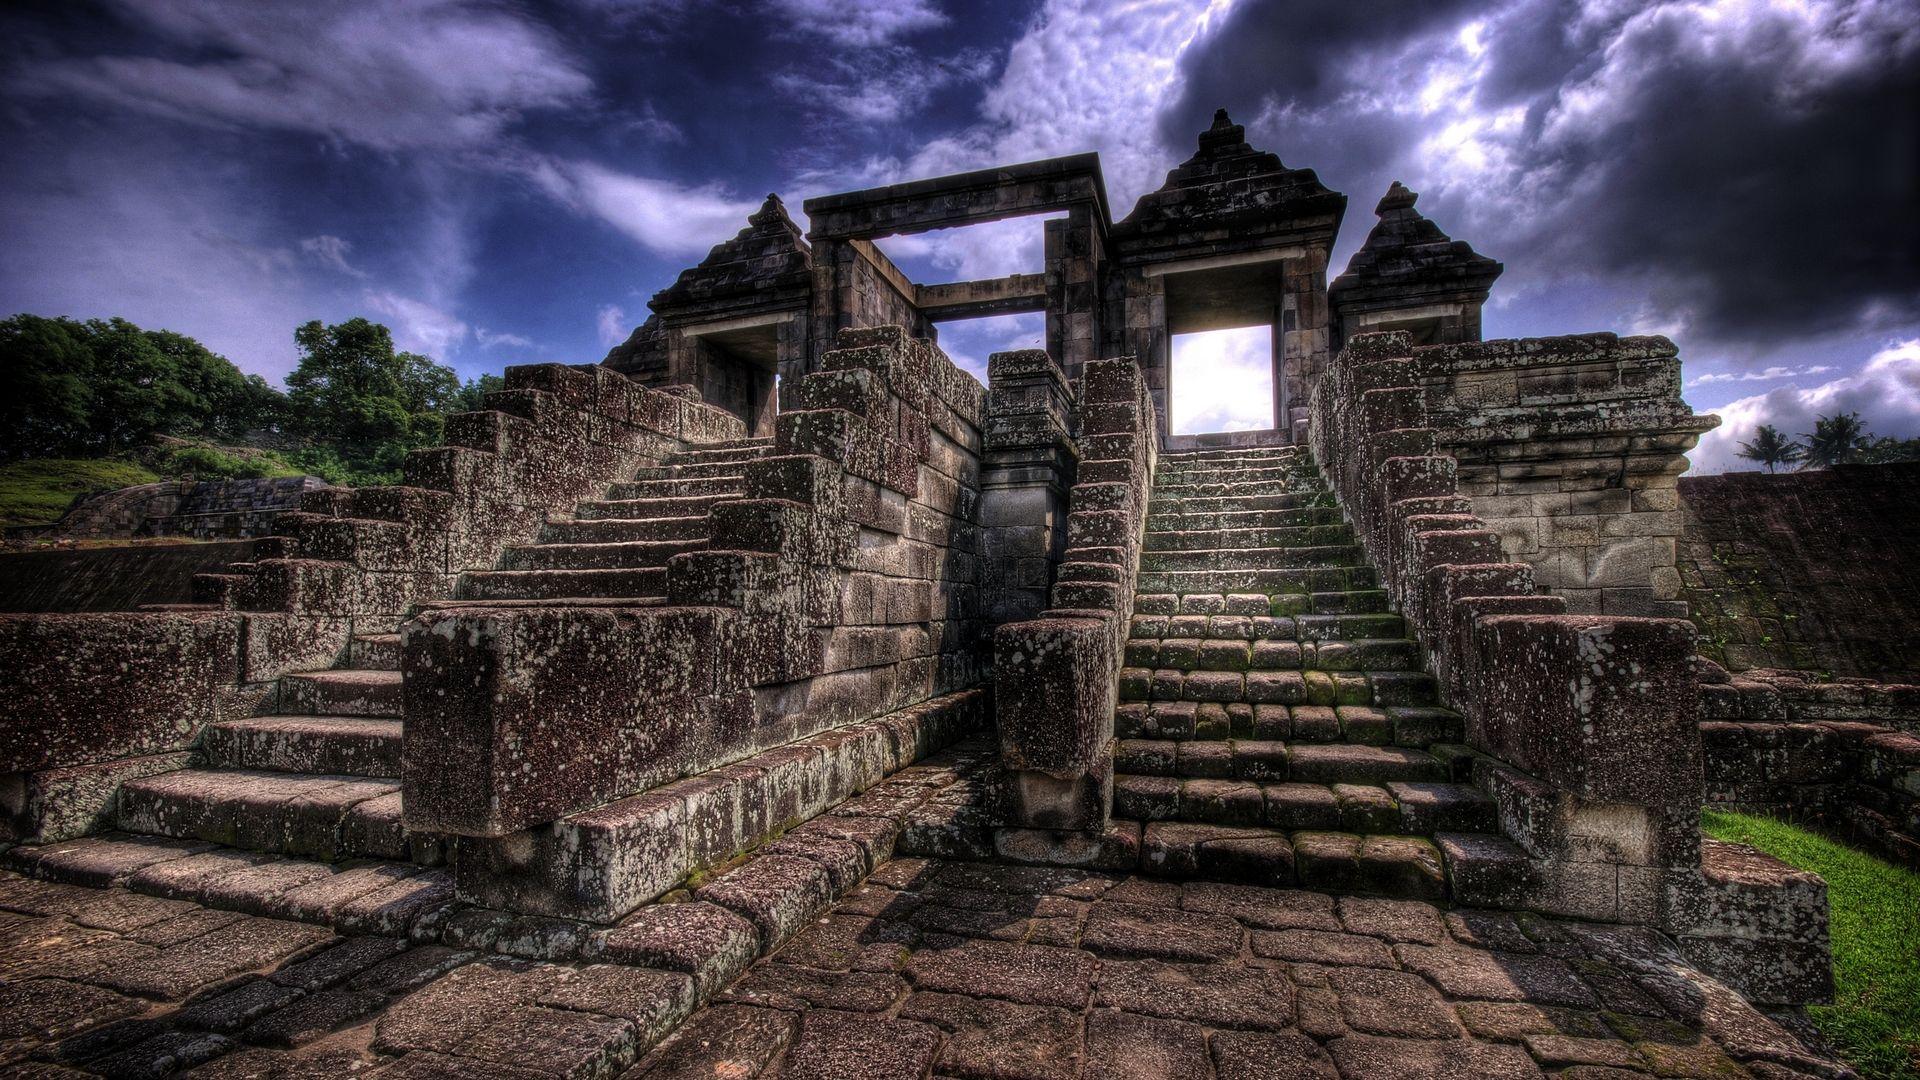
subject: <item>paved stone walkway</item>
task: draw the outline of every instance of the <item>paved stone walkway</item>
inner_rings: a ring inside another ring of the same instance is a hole
[[[1163,882],[1082,872],[896,858],[663,1039],[693,1006],[696,976],[629,965],[535,963],[380,936],[340,937],[327,928],[204,908],[184,901],[0,875],[0,1076],[378,1077],[382,1080],[471,1077],[822,1078],[1394,1077],[1752,1077],[1846,1076],[1643,931],[1246,886]]]
[[[1015,1080],[1062,1078],[1470,1078],[1485,1080],[1550,1075],[1579,1080],[1640,1077],[1848,1076],[1725,988],[1691,969],[1655,933],[1483,911],[1445,911],[1421,902],[1329,897],[1317,893],[982,864],[896,859],[700,1011],[628,1075],[649,1080],[731,1077],[941,1077]]]

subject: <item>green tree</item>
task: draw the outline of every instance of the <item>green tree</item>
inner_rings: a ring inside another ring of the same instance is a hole
[[[0,324],[0,460],[82,454],[95,407],[93,384],[95,364],[87,327],[74,321],[19,314]]]
[[[80,321],[21,314],[0,322],[0,459],[61,455],[87,457],[115,454],[143,444],[157,434],[234,439],[257,427],[270,427],[278,417],[281,395],[257,376],[244,375],[233,364],[190,337],[167,331],[148,331],[122,319]]]
[[[457,401],[462,388],[454,371],[418,354],[396,351],[388,328],[360,317],[329,326],[317,320],[301,325],[294,334],[302,359],[288,379],[287,428],[330,450],[358,482],[384,482],[396,478],[406,451],[438,441],[444,415]]]
[[[1920,437],[1902,439],[1869,436],[1870,441],[1862,451],[1859,460],[1864,463],[1881,464],[1901,462],[1920,461]]]
[[[1755,461],[1765,466],[1770,473],[1783,465],[1791,465],[1805,458],[1807,452],[1805,447],[1787,437],[1772,425],[1760,425],[1753,441],[1741,443],[1737,457]]]
[[[1871,441],[1856,411],[1817,417],[1814,432],[1801,435],[1807,442],[1804,468],[1819,469],[1859,461]]]
[[[488,393],[505,389],[505,381],[501,375],[486,373],[462,386],[455,400],[454,412],[468,412],[482,410],[485,406],[485,397]]]

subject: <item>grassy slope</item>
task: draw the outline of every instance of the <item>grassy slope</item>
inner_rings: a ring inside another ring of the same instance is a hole
[[[1808,1010],[1820,1030],[1864,1077],[1909,1080],[1920,1078],[1920,875],[1796,826],[1763,817],[1707,811],[1703,824],[1709,836],[1755,845],[1794,867],[1819,873],[1828,882],[1836,1005]]]
[[[0,466],[0,525],[41,524],[55,520],[68,508],[75,494],[88,491],[117,488],[155,482],[163,478],[140,465],[114,460],[37,459]]]

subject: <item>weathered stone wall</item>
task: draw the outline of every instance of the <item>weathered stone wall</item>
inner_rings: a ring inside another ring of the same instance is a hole
[[[56,548],[0,553],[0,612],[95,612],[132,611],[146,604],[188,604],[192,599],[192,578],[198,573],[219,571],[229,564],[252,559],[257,545],[252,539],[198,543],[178,543],[79,548]]]
[[[304,493],[327,486],[319,477],[300,476],[222,481],[167,481],[81,496],[54,525],[32,531],[33,535],[80,539],[107,539],[179,536],[205,540],[250,538],[272,534],[277,514],[297,507]]]
[[[710,547],[671,559],[665,605],[466,606],[426,612],[407,625],[405,655],[408,729],[402,765],[409,827],[460,834],[462,894],[504,900],[530,910],[588,910],[606,917],[651,898],[637,880],[610,884],[599,871],[577,865],[575,837],[650,829],[649,822],[620,820],[635,795],[980,682],[978,490],[984,389],[930,345],[885,327],[847,332],[796,390],[799,408],[780,415],[772,455],[745,464],[747,496],[712,507]],[[705,826],[730,837],[752,816],[733,815]]]
[[[1679,556],[1684,597],[1701,636],[1701,652],[1732,671],[1778,668],[1908,682],[1920,681],[1920,486],[1920,463],[1903,463],[1772,475],[1758,472],[1684,478],[1678,485],[1685,520]]]
[[[1508,559],[1531,566],[1539,584],[1565,599],[1571,612],[1679,618],[1686,615],[1675,557],[1682,526],[1675,481],[1688,466],[1685,454],[1716,420],[1695,416],[1682,399],[1678,353],[1666,338],[1590,335],[1477,342],[1415,349],[1414,355],[1439,450],[1457,461],[1460,490],[1498,535]]]
[[[1705,750],[1706,798],[1708,805],[1827,825],[1898,862],[1920,869],[1920,686],[1860,682],[1816,683],[1769,673],[1761,677],[1742,675],[1702,686],[1701,734]]]
[[[1459,482],[1460,465],[1443,450],[1442,434],[1469,426],[1457,392],[1434,408],[1427,393],[1433,364],[1398,333],[1359,336],[1333,360],[1314,394],[1312,446],[1392,598],[1426,649],[1447,701],[1465,716],[1474,782],[1495,798],[1502,828],[1529,856],[1522,869],[1500,868],[1458,838],[1439,836],[1458,900],[1657,925],[1676,934],[1694,961],[1773,1000],[1790,1000],[1798,973],[1826,970],[1825,897],[1810,895],[1785,867],[1757,855],[1703,862],[1697,819],[1703,778],[1692,626],[1682,620],[1565,614],[1566,599],[1537,591],[1532,565],[1507,562],[1499,540]]]
[[[1081,391],[1081,459],[1070,495],[1066,547],[1053,590],[1051,608],[1033,620],[1000,626],[994,640],[994,683],[1002,759],[1008,774],[1008,820],[1019,828],[1098,833],[1108,825],[1112,799],[1114,726],[1118,675],[1131,616],[1158,440],[1153,398],[1140,366],[1131,356],[1087,364]]]

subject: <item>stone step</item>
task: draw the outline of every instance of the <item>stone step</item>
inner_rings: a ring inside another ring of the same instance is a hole
[[[1198,485],[1269,486],[1283,488],[1325,485],[1317,469],[1295,463],[1266,464],[1262,463],[1220,463],[1173,467],[1161,467],[1156,473],[1153,483],[1154,490],[1173,493],[1175,489]]]
[[[499,569],[506,571],[552,570],[595,570],[664,568],[672,556],[705,547],[705,540],[644,540],[606,543],[553,543],[511,546],[503,554]]]
[[[1190,483],[1155,483],[1150,492],[1149,503],[1150,513],[1155,504],[1168,504],[1169,509],[1191,502],[1269,498],[1282,495],[1327,495],[1327,490],[1316,478],[1296,477],[1290,480],[1276,479],[1261,479],[1241,481],[1206,479],[1197,479]],[[1251,505],[1248,509],[1266,508]]]
[[[1343,523],[1278,528],[1155,530],[1150,527],[1144,537],[1144,549],[1149,552],[1164,551],[1214,551],[1354,545],[1352,529]]]
[[[35,878],[98,889],[118,886],[128,892],[189,902],[213,909],[330,926],[343,933],[403,938],[416,929],[425,937],[452,900],[451,874],[405,861],[366,860],[338,863],[254,853],[200,842],[111,831],[60,844],[15,847],[0,857],[0,864]],[[210,912],[186,912],[182,918],[192,922]],[[314,1075],[342,1075],[324,1068]],[[207,921],[218,936],[220,921]],[[158,1075],[142,1071],[120,1075]],[[250,1075],[285,1075],[272,1071]]]
[[[1153,572],[1271,570],[1330,567],[1347,568],[1367,565],[1365,555],[1357,544],[1341,544],[1292,547],[1261,547],[1237,549],[1154,550],[1143,552],[1140,564],[1142,573]]]
[[[335,716],[398,718],[403,714],[403,675],[397,670],[371,670],[336,669],[287,675],[280,681],[278,712],[288,715]]]
[[[1296,705],[1321,705],[1424,706],[1437,704],[1436,684],[1430,673],[1409,671],[1348,671],[1332,672],[1316,670],[1189,671],[1127,667],[1120,672],[1120,698],[1122,702],[1164,701]]]
[[[1391,613],[1325,614],[1303,610],[1312,601],[1304,596],[1269,597],[1258,594],[1194,594],[1183,597],[1155,594],[1136,597],[1129,635],[1136,638],[1215,638],[1257,640],[1352,641],[1406,638],[1406,627],[1401,617]]]
[[[738,473],[675,479],[642,480],[609,484],[606,500],[621,500],[697,496],[724,496],[738,499],[744,491],[744,477]]]
[[[1301,446],[1273,446],[1269,447],[1225,447],[1165,452],[1160,455],[1159,461],[1164,466],[1178,466],[1225,461],[1277,461],[1306,459],[1307,449]]]
[[[384,778],[399,777],[402,727],[401,720],[334,716],[266,716],[219,722],[207,727],[200,748],[210,764],[220,767],[291,773],[309,773]]]
[[[628,521],[649,521],[667,518],[697,517],[703,519],[714,504],[739,497],[731,494],[716,495],[678,496],[626,499],[583,500],[575,506],[575,521],[619,520]]]
[[[1135,636],[1126,645],[1125,662],[1129,667],[1174,668],[1186,671],[1311,670],[1330,672],[1361,671],[1422,671],[1423,659],[1416,643],[1406,638],[1311,642],[1266,639],[1249,641],[1241,637],[1173,638],[1155,639]],[[1252,620],[1261,624],[1283,624],[1291,620]]]
[[[1331,784],[1382,784],[1390,782],[1446,782],[1452,779],[1450,764],[1424,749],[1342,742],[1319,743],[1253,739],[1121,739],[1115,748],[1115,772],[1142,776]]]
[[[773,436],[758,436],[712,442],[698,445],[694,448],[677,452],[669,457],[669,460],[681,457],[690,457],[710,454],[743,451],[764,455],[772,448],[774,441]]]
[[[1237,777],[1200,777],[1124,772],[1115,775],[1113,813],[1120,817],[1145,821],[1176,820],[1228,825],[1430,836],[1436,832],[1496,832],[1499,827],[1496,806],[1488,796],[1470,785],[1445,782],[1334,783]]]
[[[1187,607],[1192,614],[1215,613],[1253,617],[1296,618],[1305,615],[1390,615],[1388,597],[1382,589],[1366,588],[1306,593],[1190,593],[1183,596],[1175,593],[1136,593],[1135,611],[1144,614],[1171,615]],[[1377,636],[1396,636],[1393,632]]]
[[[1339,513],[1335,500],[1326,492],[1272,494],[1264,497],[1261,505],[1250,506],[1201,505],[1221,503],[1219,499],[1195,500],[1164,497],[1156,501],[1150,492],[1148,510],[1148,529],[1176,528],[1204,521],[1220,523],[1231,521],[1243,527],[1264,527],[1271,524],[1286,524],[1286,519],[1272,516],[1305,513]]]
[[[1326,893],[1440,901],[1450,896],[1455,868],[1449,861],[1455,853],[1471,853],[1473,875],[1488,877],[1522,872],[1526,856],[1502,836],[1477,833],[1442,833],[1433,838],[1392,834],[1369,834],[1324,830],[1287,830],[1178,821],[1150,821],[1141,829],[1142,867],[1148,873],[1167,878],[1230,881],[1273,886],[1295,886]],[[1122,829],[1137,826],[1135,820],[1115,820]]]
[[[1337,505],[1331,493],[1324,490],[1292,490],[1276,491],[1268,489],[1237,495],[1168,494],[1156,491],[1150,495],[1148,509],[1150,519],[1162,515],[1231,514],[1278,511],[1305,508],[1330,508]]]
[[[437,859],[439,842],[410,836],[402,825],[399,781],[340,775],[295,774],[249,770],[187,769],[129,781],[120,786],[119,827],[131,832],[203,841],[274,854],[297,855],[330,861],[344,858]]]
[[[541,543],[610,543],[648,541],[705,541],[709,535],[709,524],[706,514],[642,519],[625,519],[621,518],[550,521],[543,526],[540,536]]]
[[[741,464],[768,456],[771,449],[771,440],[766,443],[751,446],[726,449],[703,449],[675,452],[662,459],[661,465],[669,467],[675,466],[726,463]]]
[[[350,640],[345,667],[362,670],[399,671],[401,667],[402,643],[401,634],[397,633],[363,634],[356,635]]]
[[[1363,564],[1335,567],[1268,569],[1140,570],[1135,590],[1142,593],[1209,594],[1257,592],[1269,595],[1344,591],[1377,588],[1379,576],[1371,566]]]
[[[1172,701],[1123,703],[1116,708],[1115,735],[1122,739],[1175,740],[1212,740],[1241,739],[1303,743],[1345,743],[1426,748],[1441,744],[1457,744],[1464,736],[1464,722],[1457,712],[1433,706],[1294,705]]]
[[[1342,524],[1345,520],[1339,508],[1331,506],[1301,506],[1296,508],[1219,513],[1150,513],[1146,525],[1149,534],[1231,530],[1276,530]]]
[[[471,572],[463,576],[459,591],[461,599],[508,601],[578,598],[657,598],[666,596],[666,570],[662,568],[627,569],[528,570]]]
[[[749,457],[711,460],[677,461],[656,466],[638,468],[630,479],[637,481],[741,476],[744,462],[754,459]]]

